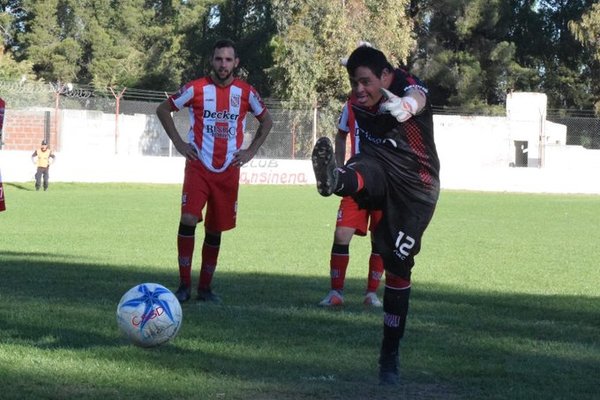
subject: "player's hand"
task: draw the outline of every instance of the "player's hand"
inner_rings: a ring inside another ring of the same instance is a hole
[[[180,148],[176,146],[177,151],[184,156],[187,160],[191,161],[198,160],[198,155],[195,148],[189,143],[184,142],[182,147]]]
[[[252,159],[254,156],[253,152],[249,149],[242,149],[235,153],[232,163],[232,164],[236,166],[241,167]]]
[[[382,87],[380,90],[385,100],[380,106],[379,111],[385,113],[385,112],[389,113],[393,116],[400,122],[404,122],[412,117],[416,113],[418,105],[416,100],[409,96],[401,97],[394,94],[390,91]]]

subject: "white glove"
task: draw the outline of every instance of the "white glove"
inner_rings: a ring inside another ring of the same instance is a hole
[[[418,105],[416,100],[409,96],[400,97],[394,94],[385,88],[381,88],[380,90],[385,99],[385,100],[380,106],[379,112],[388,112],[400,122],[404,122],[412,117],[417,111]]]

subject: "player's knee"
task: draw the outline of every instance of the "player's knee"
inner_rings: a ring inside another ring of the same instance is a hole
[[[187,237],[191,237],[195,236],[195,232],[196,226],[194,225],[186,225],[182,223],[179,224],[178,235],[181,236]]]
[[[181,215],[180,222],[181,224],[191,226],[196,226],[198,222],[198,217],[192,214],[184,213]]]
[[[221,232],[207,231],[205,231],[205,234],[204,243],[216,247],[220,246],[221,240]]]
[[[335,244],[344,245],[349,245],[353,236],[355,232],[355,229],[347,227],[337,227],[334,233],[334,242]]]

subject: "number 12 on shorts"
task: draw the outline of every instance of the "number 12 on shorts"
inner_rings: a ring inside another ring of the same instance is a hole
[[[413,238],[407,235],[403,231],[399,231],[395,244],[394,254],[398,257],[403,260],[409,255],[410,250],[414,247],[415,241]]]

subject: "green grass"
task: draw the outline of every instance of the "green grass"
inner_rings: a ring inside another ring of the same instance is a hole
[[[376,367],[382,320],[381,312],[362,309],[361,300],[366,280],[366,262],[370,248],[368,239],[356,238],[351,245],[351,260],[346,287],[347,306],[341,311],[321,310],[315,304],[328,292],[328,263],[338,199],[320,198],[312,187],[243,186],[240,192],[238,228],[224,234],[214,285],[224,300],[223,306],[185,304],[182,330],[170,344],[151,350],[133,347],[120,338],[115,319],[116,304],[126,290],[140,282],[157,282],[174,289],[177,283],[176,250],[180,185],[52,184],[48,192],[32,192],[33,184],[5,184],[7,211],[0,214],[0,383],[2,399],[326,399],[597,399],[597,382],[600,375],[600,196],[575,196],[453,192],[443,192],[413,273],[413,294],[406,336],[402,344],[402,386],[393,390],[377,386]]]

